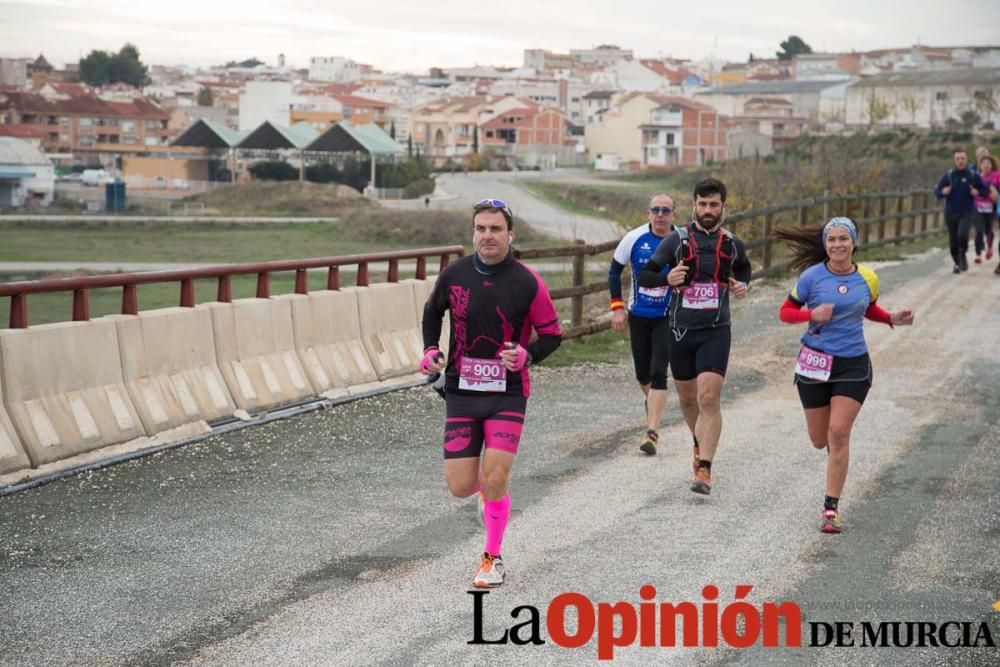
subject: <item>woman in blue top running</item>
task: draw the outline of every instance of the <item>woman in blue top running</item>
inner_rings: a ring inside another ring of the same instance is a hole
[[[779,317],[785,323],[808,323],[795,368],[795,381],[804,410],[810,439],[814,447],[827,450],[826,491],[820,531],[827,533],[841,533],[838,503],[847,477],[851,429],[871,386],[872,368],[863,331],[864,318],[891,325],[912,325],[914,315],[910,309],[889,313],[876,304],[879,294],[878,278],[873,270],[852,261],[857,247],[857,231],[854,222],[845,217],[834,217],[821,228],[777,229],[775,235],[789,244],[793,258],[788,267],[801,272],[793,290],[780,309]]]

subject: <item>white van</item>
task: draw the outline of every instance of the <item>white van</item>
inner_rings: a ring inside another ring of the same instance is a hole
[[[102,169],[85,169],[82,173],[82,184],[89,186],[99,186],[112,180],[113,180],[106,170]]]

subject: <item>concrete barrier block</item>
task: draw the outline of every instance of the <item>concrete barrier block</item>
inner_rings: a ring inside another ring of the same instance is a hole
[[[425,303],[430,296],[436,283],[436,277],[425,280],[408,279],[400,282],[412,284],[414,289],[417,323],[421,338],[421,347],[422,345],[422,322]],[[448,353],[450,338],[450,313],[446,313],[442,321],[442,329],[438,347],[446,354]]]
[[[370,286],[358,291],[358,301],[362,338],[379,378],[384,380],[417,372],[422,354],[422,342],[418,323],[415,316],[416,311],[414,287],[410,284],[398,283],[383,283]]]
[[[12,422],[3,403],[4,395],[2,388],[2,382],[0,382],[0,475],[17,471],[30,466],[30,461],[22,445]],[[0,358],[0,364],[2,364],[2,358]]]
[[[211,311],[217,360],[222,375],[238,408],[251,412],[309,397],[316,394],[296,352],[291,312],[291,302],[287,300],[249,298],[237,300],[229,304],[219,302],[196,306]]]
[[[366,288],[349,287],[338,291],[319,291],[304,295],[284,295],[273,298],[290,301],[296,348],[303,366],[314,388],[325,397],[336,398],[353,393],[359,393],[379,386],[379,379],[362,340],[361,327],[358,309],[358,291]]]
[[[214,421],[231,416],[237,408],[217,364],[211,313],[204,309],[174,307],[142,312],[136,316],[110,316],[116,324],[125,382],[138,412],[148,433],[159,433],[197,420]]]
[[[5,398],[9,414],[32,465],[36,466],[109,445],[127,441],[147,435],[124,383],[116,329],[113,321],[103,318],[87,322],[67,322],[37,326],[26,329],[0,331],[0,350]]]

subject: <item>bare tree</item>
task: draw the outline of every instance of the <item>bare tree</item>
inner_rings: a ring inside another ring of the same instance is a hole
[[[895,105],[882,98],[876,96],[873,92],[866,102],[864,109],[864,114],[868,121],[869,129],[888,118],[894,111]]]
[[[899,104],[903,111],[907,112],[910,116],[911,122],[912,125],[916,125],[916,114],[924,107],[924,100],[913,95],[909,95],[900,99]]]
[[[994,115],[1000,113],[1000,96],[997,91],[992,85],[983,90],[973,92],[974,104],[974,110],[984,115],[986,122],[994,122]]]

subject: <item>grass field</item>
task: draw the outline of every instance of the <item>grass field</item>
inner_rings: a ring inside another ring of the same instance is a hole
[[[229,263],[341,255],[456,244],[469,245],[471,225],[467,213],[452,211],[401,211],[377,209],[353,210],[335,222],[253,224],[204,222],[184,223],[140,222],[80,222],[10,223],[2,225],[3,242],[0,246],[0,261],[163,262],[196,263]],[[524,226],[518,229],[519,246],[551,245],[553,240]]]
[[[350,238],[341,224],[319,223],[289,224],[284,225],[186,224],[87,223],[72,225],[8,225],[3,228],[4,242],[0,247],[0,261],[170,262],[191,263],[228,263],[361,253],[372,247],[372,243]],[[394,244],[380,244],[382,250],[411,246],[401,240]]]

